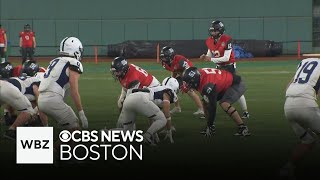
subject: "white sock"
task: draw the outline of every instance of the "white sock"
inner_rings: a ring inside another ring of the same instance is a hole
[[[247,112],[247,107],[246,100],[243,94],[238,101],[240,104],[242,111]]]

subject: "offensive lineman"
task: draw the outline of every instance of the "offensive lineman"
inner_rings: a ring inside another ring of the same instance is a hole
[[[181,88],[182,84],[182,81],[181,76],[184,70],[188,68],[193,66],[192,62],[190,61],[185,57],[181,55],[176,54],[173,48],[168,46],[166,46],[162,48],[160,55],[162,66],[167,70],[171,72],[172,77],[177,79]],[[192,114],[197,115],[204,116],[203,106],[199,97],[193,90],[191,90],[186,93],[193,99],[198,108],[198,110]],[[171,113],[181,112],[181,108],[178,100],[175,104],[175,106],[171,111]]]
[[[110,71],[115,80],[119,81],[122,87],[121,93],[119,98],[118,101],[118,107],[120,111],[121,112],[124,100],[125,100],[127,92],[127,90],[132,89],[148,87],[155,87],[160,85],[160,82],[152,75],[140,67],[137,66],[133,64],[129,64],[127,60],[128,59],[126,59],[122,57],[116,57],[112,62],[111,66]],[[122,127],[122,123],[124,122],[118,122],[117,127]]]
[[[10,128],[5,132],[4,137],[15,140],[16,136],[16,127],[20,126],[27,122],[27,121],[31,119],[35,112],[30,102],[27,98],[21,91],[21,88],[25,90],[25,86],[24,88],[20,87],[20,89],[18,88],[13,84],[7,81],[7,79],[1,79],[0,82],[0,105],[6,104],[12,107],[18,111],[20,112],[17,118]],[[12,74],[12,69],[13,71],[12,65],[11,67],[8,63],[5,67],[1,67],[1,72],[0,70],[1,78],[9,78]],[[31,83],[31,87],[37,86],[32,84]]]
[[[119,122],[123,122],[123,131],[129,130],[133,130],[137,113],[144,115],[153,121],[153,122],[148,129],[144,135],[144,140],[146,143],[154,145],[153,141],[151,139],[156,133],[166,125],[166,138],[169,138],[170,142],[173,143],[172,132],[171,127],[170,104],[174,103],[178,100],[176,93],[179,89],[179,85],[178,81],[174,78],[169,77],[165,79],[164,85],[154,87],[139,89],[129,89],[127,95],[123,105],[123,108],[119,117]]]

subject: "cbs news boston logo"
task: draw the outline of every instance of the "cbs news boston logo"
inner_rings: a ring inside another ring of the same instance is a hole
[[[89,160],[95,161],[100,159],[107,160],[109,155],[116,160],[122,160],[126,159],[133,160],[135,159],[142,160],[143,154],[142,141],[143,143],[143,131],[139,130],[129,131],[125,132],[121,130],[103,131],[100,132],[96,130],[89,131],[87,130],[77,130],[72,132],[72,133],[66,130],[62,130],[59,135],[60,144],[59,148],[59,152],[54,151],[59,154],[59,161],[67,161],[73,158],[78,161]],[[16,142],[17,152],[16,156],[17,164],[53,164],[54,158],[53,135],[53,127],[17,127],[17,137]],[[85,152],[80,154],[83,156],[79,156],[76,152]],[[69,145],[69,141],[73,142],[73,146]],[[118,152],[124,152],[119,154]]]

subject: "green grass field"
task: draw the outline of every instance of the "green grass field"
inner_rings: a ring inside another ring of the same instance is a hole
[[[199,177],[208,173],[213,174],[218,173],[227,175],[236,175],[243,176],[255,174],[265,177],[274,175],[287,159],[291,149],[298,141],[284,116],[283,108],[286,85],[292,77],[299,62],[295,60],[281,61],[237,62],[238,73],[243,77],[247,87],[245,95],[250,115],[250,119],[246,121],[253,136],[242,138],[232,136],[237,130],[235,123],[218,107],[216,122],[217,132],[215,136],[209,139],[199,134],[200,130],[204,127],[206,121],[197,118],[192,115],[196,108],[189,96],[180,94],[182,113],[173,115],[172,120],[177,131],[174,135],[175,144],[171,144],[167,141],[162,141],[157,148],[144,147],[144,160],[140,162],[118,162],[112,161],[100,163],[100,168],[121,170],[121,167],[131,167],[148,166],[151,172],[159,170],[164,173],[166,168],[175,173],[177,169],[182,169],[181,173],[192,173]],[[120,91],[120,84],[114,80],[109,72],[110,63],[103,62],[98,64],[84,63],[84,72],[80,80],[80,91],[83,105],[89,121],[90,129],[98,129],[115,127],[119,113],[117,107],[117,101]],[[0,149],[0,161],[15,164],[15,143],[2,138]],[[171,74],[159,65],[153,62],[148,63],[131,61],[154,75],[160,81]],[[300,164],[300,175],[320,165],[319,146]],[[137,119],[137,128],[146,129],[148,120],[140,115]],[[215,67],[212,63],[195,62],[196,67]],[[1,126],[1,135],[7,127]],[[233,105],[241,112],[239,104]],[[55,125],[54,121],[50,121],[50,125]]]

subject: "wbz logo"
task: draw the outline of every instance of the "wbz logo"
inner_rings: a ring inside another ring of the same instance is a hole
[[[17,130],[17,137],[16,141],[17,151],[16,157],[17,159],[17,164],[52,164],[53,162],[53,127],[18,127]]]
[[[21,144],[23,149],[33,149],[31,148],[38,149],[49,149],[48,142],[49,144],[49,140],[24,140],[26,141],[21,140]]]

